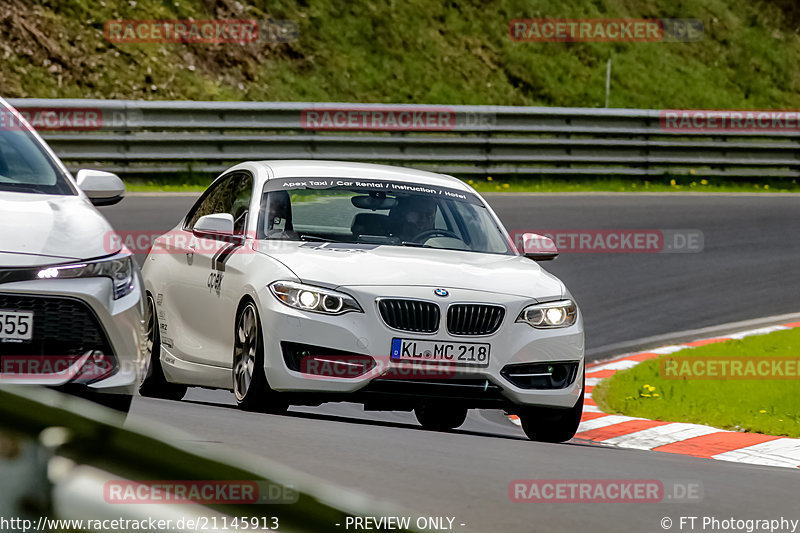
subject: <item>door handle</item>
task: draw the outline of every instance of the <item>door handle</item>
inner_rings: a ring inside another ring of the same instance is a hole
[[[196,246],[192,244],[188,246],[189,251],[185,253],[187,259],[190,263],[193,259],[194,253],[196,249]]]

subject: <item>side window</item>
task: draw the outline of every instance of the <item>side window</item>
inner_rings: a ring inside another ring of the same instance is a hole
[[[237,173],[224,178],[212,187],[195,205],[187,218],[185,229],[192,229],[199,218],[205,215],[217,213],[230,213],[234,219],[234,232],[240,234],[244,232],[252,194],[253,178],[247,173]]]
[[[253,180],[249,174],[243,173],[238,175],[234,178],[233,191],[233,200],[230,212],[234,219],[234,232],[237,234],[243,234],[246,228],[252,196]]]
[[[221,210],[217,208],[223,203],[224,191],[231,178],[226,178],[216,183],[204,193],[190,211],[185,224],[184,228],[191,231],[198,219],[205,215],[222,212],[228,212],[224,209]]]

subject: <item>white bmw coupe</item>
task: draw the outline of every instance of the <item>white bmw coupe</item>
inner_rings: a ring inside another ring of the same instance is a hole
[[[573,437],[583,409],[584,341],[581,312],[562,282],[541,268],[537,261],[555,258],[554,247],[517,250],[495,213],[475,190],[451,176],[388,166],[322,161],[261,161],[235,165],[212,183],[176,228],[155,240],[143,268],[149,313],[150,363],[140,391],[145,396],[181,399],[189,385],[232,390],[242,409],[278,413],[292,406],[341,401],[362,403],[367,410],[413,410],[423,428],[446,431],[462,425],[470,408],[499,409],[519,415],[526,434],[533,440],[561,442]],[[526,233],[523,248],[548,239]]]

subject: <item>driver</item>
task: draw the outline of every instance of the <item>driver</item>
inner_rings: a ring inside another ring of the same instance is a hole
[[[397,206],[393,208],[390,216],[395,230],[394,234],[405,241],[415,242],[416,238],[423,233],[434,229],[437,205],[435,200],[420,196],[412,196],[405,198],[400,198]]]

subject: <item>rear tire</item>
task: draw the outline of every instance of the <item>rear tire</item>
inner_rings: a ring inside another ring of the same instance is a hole
[[[414,412],[417,419],[420,424],[424,429],[434,431],[448,431],[461,426],[466,420],[468,410],[466,408],[428,404],[424,404],[415,408]]]
[[[522,408],[519,414],[522,429],[530,440],[534,441],[554,443],[560,443],[568,441],[573,438],[580,424],[584,402],[585,380],[584,376],[584,389],[574,407],[566,409],[539,407],[528,407]]]
[[[275,414],[281,414],[286,412],[289,406],[276,392],[271,389],[267,381],[264,369],[264,346],[262,330],[257,309],[252,301],[245,301],[241,306],[237,314],[236,320],[233,356],[233,381],[234,393],[238,405],[242,410]]]
[[[148,293],[147,298],[147,367],[144,372],[144,376],[139,387],[140,396],[178,401],[182,399],[188,390],[187,386],[168,382],[163,371],[160,360],[160,333],[154,299]]]

